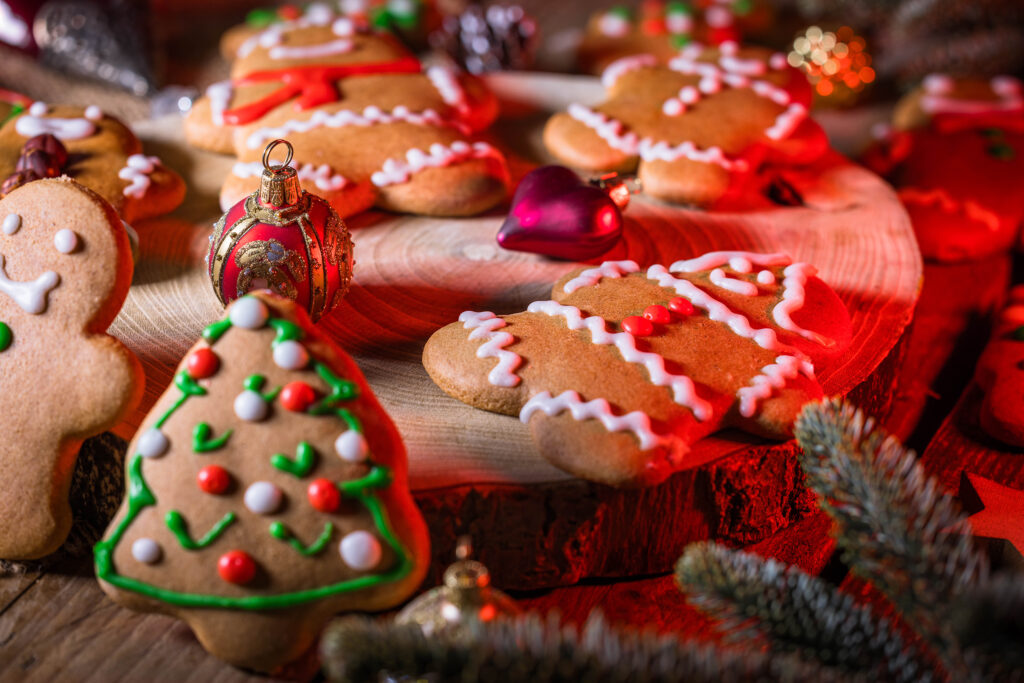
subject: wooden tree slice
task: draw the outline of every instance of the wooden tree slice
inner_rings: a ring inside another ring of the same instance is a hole
[[[409,452],[411,484],[432,528],[437,569],[448,564],[456,535],[471,532],[481,559],[492,567],[497,585],[523,588],[570,583],[587,576],[646,574],[668,570],[687,542],[709,536],[743,544],[759,541],[804,516],[812,508],[793,455],[793,444],[767,444],[737,433],[722,433],[698,443],[691,453],[689,467],[659,487],[644,491],[620,491],[576,479],[548,464],[517,419],[476,410],[447,396],[430,381],[419,360],[423,344],[432,332],[467,310],[520,311],[532,300],[547,298],[553,283],[576,264],[500,249],[494,239],[504,214],[464,219],[437,219],[370,212],[349,220],[356,246],[355,284],[341,307],[320,326],[354,355],[405,439]],[[855,333],[850,351],[840,363],[818,372],[827,393],[838,394],[864,387],[866,401],[887,397],[899,354],[893,351],[912,315],[920,283],[922,265],[907,217],[891,189],[874,175],[834,154],[811,167],[785,173],[783,181],[803,199],[802,206],[784,206],[758,195],[743,210],[701,212],[637,197],[627,210],[624,239],[604,259],[634,259],[642,265],[665,263],[713,250],[783,251],[815,265],[849,308]],[[142,258],[128,302],[112,328],[142,359],[147,373],[146,401],[118,433],[128,438],[169,381],[175,364],[208,324],[222,314],[205,275],[203,260],[211,225],[220,213],[215,197],[233,160],[184,148],[179,122],[165,119],[139,128],[148,148],[160,153],[189,180],[187,204],[172,217],[140,224]],[[492,82],[507,103],[505,119],[494,127],[517,175],[547,158],[540,146],[540,129],[548,114],[572,100],[595,101],[602,94],[595,78],[530,75],[499,76]]]

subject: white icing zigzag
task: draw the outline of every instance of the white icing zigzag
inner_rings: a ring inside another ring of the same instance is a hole
[[[472,340],[487,340],[476,351],[477,358],[495,358],[499,360],[498,365],[490,371],[488,378],[491,384],[503,387],[515,387],[521,380],[514,372],[521,363],[521,357],[517,354],[503,349],[514,342],[514,337],[509,332],[496,332],[507,325],[505,320],[496,316],[491,312],[481,312],[465,311],[459,317],[459,321],[464,323],[464,328],[472,331],[468,338]]]
[[[320,191],[337,191],[342,189],[350,183],[346,177],[337,173],[326,163],[316,167],[311,163],[306,163],[296,168],[298,178],[302,181],[313,182]],[[232,171],[233,175],[240,178],[257,177],[261,176],[264,169],[262,162],[255,161],[253,162],[235,162]]]
[[[405,159],[388,158],[379,170],[371,175],[371,181],[375,186],[382,187],[407,182],[411,175],[428,168],[440,168],[472,159],[492,157],[501,160],[505,158],[495,147],[483,142],[456,141],[447,146],[436,142],[430,146],[428,154],[417,148],[409,149]]]
[[[233,93],[233,82],[229,79],[211,84],[206,90],[206,94],[210,102],[212,123],[217,126],[223,126],[224,122],[223,113],[228,109]]]
[[[155,156],[147,156],[140,154],[133,154],[127,158],[125,167],[120,170],[118,174],[119,178],[130,181],[123,191],[123,195],[141,199],[148,190],[151,184],[150,174],[161,164],[160,159]]]
[[[640,268],[636,262],[631,260],[624,260],[620,261],[606,261],[598,267],[585,270],[564,285],[563,290],[568,295],[581,288],[595,285],[603,278],[619,278],[626,274],[637,272]]]
[[[431,82],[445,103],[457,109],[460,113],[465,114],[468,110],[467,96],[458,79],[458,74],[451,69],[443,66],[431,66],[426,69],[425,74]]]
[[[49,292],[59,284],[60,278],[56,272],[52,271],[45,272],[32,281],[20,282],[9,279],[5,271],[5,263],[3,254],[0,254],[0,291],[8,296],[21,308],[28,314],[39,314],[44,312],[47,306],[47,299]]]
[[[567,327],[572,330],[586,329],[590,332],[593,343],[600,345],[613,345],[627,362],[642,365],[647,371],[652,383],[657,386],[667,387],[672,390],[674,402],[690,409],[698,420],[703,421],[712,418],[713,410],[709,403],[698,396],[692,379],[684,375],[674,375],[666,370],[664,358],[659,354],[637,350],[635,337],[627,332],[609,333],[604,319],[596,315],[584,318],[579,308],[562,305],[554,301],[538,301],[530,304],[527,310],[534,313],[543,313],[550,316],[562,316],[566,321]]]
[[[523,407],[520,413],[521,422],[527,423],[534,412],[541,411],[550,417],[568,410],[576,421],[598,419],[609,432],[630,431],[639,439],[641,450],[648,450],[665,444],[667,440],[653,432],[649,416],[640,411],[634,411],[622,416],[615,416],[607,400],[600,398],[584,403],[578,393],[570,390],[553,397],[546,391],[534,395]]]
[[[781,389],[785,386],[788,380],[796,378],[798,374],[802,373],[810,379],[814,379],[814,369],[809,360],[790,355],[780,355],[775,359],[775,363],[761,369],[761,374],[753,377],[749,385],[738,390],[737,397],[740,401],[739,411],[742,416],[749,418],[755,414],[759,402],[770,397],[773,391]]]

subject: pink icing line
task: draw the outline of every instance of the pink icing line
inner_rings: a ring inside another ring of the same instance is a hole
[[[568,410],[576,421],[598,419],[608,432],[630,431],[638,438],[641,450],[648,450],[665,444],[667,440],[653,432],[649,416],[640,411],[634,411],[622,416],[615,416],[607,399],[600,398],[585,403],[577,392],[568,390],[553,398],[546,390],[535,395],[521,408],[520,419],[525,424],[535,412],[541,411],[550,416],[557,415]]]

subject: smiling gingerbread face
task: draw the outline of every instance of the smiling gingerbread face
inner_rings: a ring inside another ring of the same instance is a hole
[[[0,558],[25,559],[40,557],[56,549],[67,535],[72,519],[66,496],[81,441],[114,425],[140,398],[142,372],[137,360],[119,341],[103,333],[125,300],[131,277],[131,257],[127,238],[116,214],[98,195],[65,178],[32,182],[0,200],[0,373],[8,390],[0,393],[0,472],[6,484],[0,491]]]

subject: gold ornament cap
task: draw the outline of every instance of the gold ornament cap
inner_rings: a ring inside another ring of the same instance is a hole
[[[522,612],[517,603],[504,593],[492,587],[489,571],[482,563],[468,559],[471,552],[471,544],[468,537],[461,537],[458,541],[456,551],[457,561],[448,567],[444,574],[444,585],[436,587],[412,601],[396,616],[396,624],[415,623],[428,635],[442,632],[457,635],[467,634],[476,624],[488,622],[500,617],[513,616]]]
[[[293,147],[287,140],[281,139],[272,140],[266,147],[262,159],[264,169],[262,173],[258,199],[260,204],[267,207],[277,209],[294,205],[298,203],[302,193],[296,169],[290,166],[293,156]],[[274,148],[281,143],[287,147],[287,156],[283,164],[271,166],[270,161],[270,156]]]

